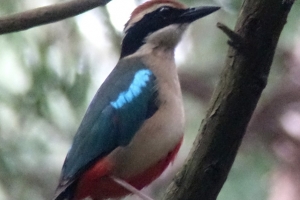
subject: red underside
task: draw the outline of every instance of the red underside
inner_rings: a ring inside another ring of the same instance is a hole
[[[75,200],[80,200],[89,196],[94,200],[100,200],[108,198],[115,198],[124,196],[130,194],[130,192],[124,188],[113,181],[109,176],[113,166],[106,158],[103,158],[92,167],[83,174],[79,181],[75,195]],[[131,178],[126,181],[137,189],[141,189],[149,184],[157,178],[166,169],[170,162],[172,162],[177,154],[182,142],[182,139],[175,148],[168,154],[166,158],[162,160],[155,165],[151,167],[143,173]]]

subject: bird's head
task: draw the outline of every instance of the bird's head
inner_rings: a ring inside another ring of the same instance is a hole
[[[149,44],[153,48],[161,48],[173,50],[179,41],[188,24],[219,9],[221,7],[212,6],[208,6],[189,8],[182,4],[174,0],[150,0],[139,6],[133,11],[129,20],[126,24],[124,29],[125,35],[123,39],[121,57],[124,57],[133,54],[146,44]]]

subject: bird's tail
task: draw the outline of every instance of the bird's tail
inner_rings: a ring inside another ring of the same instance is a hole
[[[76,186],[76,183],[71,183],[73,184],[65,185],[59,185],[56,190],[55,193],[54,198],[51,200],[73,200],[74,195]]]

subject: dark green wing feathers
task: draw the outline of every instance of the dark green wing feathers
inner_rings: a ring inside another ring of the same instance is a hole
[[[136,59],[125,59],[119,63],[99,89],[89,107],[75,136],[72,147],[69,151],[63,167],[61,178],[61,185],[70,185],[79,175],[96,161],[108,154],[118,146],[126,146],[131,140],[137,131],[146,119],[152,116],[158,108],[157,102],[156,79],[152,71],[144,66],[144,64]]]

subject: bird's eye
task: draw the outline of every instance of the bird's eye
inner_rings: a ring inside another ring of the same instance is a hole
[[[170,10],[170,8],[165,6],[163,8],[162,6],[159,10],[159,12],[164,12]]]

